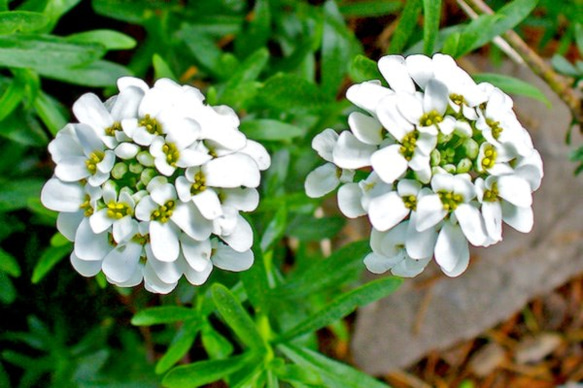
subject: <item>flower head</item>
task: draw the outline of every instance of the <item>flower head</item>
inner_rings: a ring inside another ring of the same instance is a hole
[[[55,175],[42,187],[41,200],[46,207],[59,212],[57,227],[64,236],[74,242],[74,251],[71,255],[72,266],[84,276],[93,276],[102,271],[110,283],[125,287],[134,286],[143,281],[146,289],[152,292],[167,293],[173,290],[183,275],[193,285],[205,283],[214,266],[231,271],[241,271],[250,267],[253,261],[252,244],[252,229],[239,212],[257,208],[260,171],[269,167],[270,157],[261,145],[247,139],[238,129],[239,121],[233,110],[227,107],[212,107],[204,103],[204,97],[197,88],[181,86],[168,79],[160,79],[151,89],[140,79],[125,77],[118,81],[120,93],[103,104],[94,94],[85,94],[74,104],[73,111],[79,122],[65,126],[48,147],[56,166]]]
[[[322,196],[338,187],[338,203],[340,210],[349,218],[367,214],[373,227],[371,238],[372,253],[365,258],[365,265],[374,273],[389,271],[401,276],[414,276],[422,271],[432,256],[448,276],[456,276],[464,272],[469,263],[469,243],[476,246],[486,246],[502,241],[502,221],[524,233],[532,228],[532,192],[539,188],[543,174],[541,157],[534,148],[528,132],[521,125],[513,111],[511,98],[492,85],[486,83],[478,84],[447,55],[436,54],[432,57],[413,55],[405,58],[393,54],[379,59],[378,67],[389,87],[376,80],[350,86],[346,97],[359,108],[348,117],[349,130],[339,133],[328,128],[314,139],[313,148],[328,162],[308,175],[306,182],[307,195],[314,197]]]

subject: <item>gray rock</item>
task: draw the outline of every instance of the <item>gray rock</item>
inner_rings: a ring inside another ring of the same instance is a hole
[[[569,110],[529,70],[507,63],[502,71],[538,85],[551,100],[554,108],[548,109],[544,104],[525,98],[515,98],[515,108],[524,126],[530,130],[535,145],[543,157],[545,174],[541,188],[534,194],[535,228],[530,234],[521,234],[505,225],[503,242],[486,249],[473,249],[470,268],[459,277],[451,279],[439,273],[435,266],[418,278],[406,280],[401,288],[388,298],[362,308],[358,313],[352,346],[355,362],[368,373],[378,375],[410,365],[424,356],[429,350],[444,350],[458,342],[475,337],[518,311],[530,300],[552,290],[583,271],[583,201],[583,176],[573,177],[574,164],[568,161],[569,148],[564,143],[565,134],[570,122]],[[574,143],[581,142],[581,137],[574,130]]]

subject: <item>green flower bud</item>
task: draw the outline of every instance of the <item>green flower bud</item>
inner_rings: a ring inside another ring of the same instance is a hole
[[[155,169],[147,168],[141,172],[140,178],[140,182],[142,182],[146,187],[151,180],[151,179],[158,175],[158,174]]]
[[[466,173],[470,171],[472,167],[472,161],[468,158],[464,158],[460,160],[457,165],[457,173]]]
[[[473,139],[471,138],[467,138],[465,142],[463,143],[462,148],[464,153],[467,158],[474,159],[477,157],[479,150],[479,146],[477,142]]]
[[[129,168],[130,171],[135,174],[140,174],[144,169],[143,165],[139,164],[140,163],[132,162],[134,163],[130,163]]]
[[[122,179],[128,170],[128,168],[126,164],[122,162],[117,162],[114,166],[111,172],[111,175],[116,179]]]
[[[447,164],[443,166],[442,166],[448,173],[452,174],[456,174],[457,172],[456,166],[455,166],[452,164]]]
[[[431,152],[430,157],[430,165],[433,167],[437,166],[440,164],[441,160],[441,155],[439,151],[440,150],[435,149]]]
[[[154,165],[154,157],[147,151],[142,151],[137,154],[136,158],[141,165],[148,167],[153,167]]]

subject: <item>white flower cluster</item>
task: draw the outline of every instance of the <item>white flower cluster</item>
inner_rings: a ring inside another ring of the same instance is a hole
[[[183,274],[192,285],[204,284],[214,266],[235,272],[248,269],[253,261],[252,245],[253,235],[251,227],[238,212],[255,210],[259,200],[260,171],[270,167],[270,158],[263,146],[246,138],[238,129],[239,119],[233,110],[226,106],[209,106],[204,103],[204,97],[198,89],[188,86],[181,86],[168,79],[159,79],[151,89],[140,79],[126,77],[118,80],[119,94],[102,103],[95,94],[85,94],[72,106],[79,123],[70,123],[61,130],[48,147],[56,166],[55,175],[42,187],[41,200],[47,208],[58,211],[57,227],[64,236],[74,242],[74,251],[70,257],[73,267],[83,276],[94,276],[102,270],[109,282],[124,287],[135,286],[143,280],[147,290],[158,293],[168,293],[174,289]]]
[[[418,275],[433,257],[446,275],[456,276],[465,271],[469,262],[468,242],[475,246],[487,246],[502,241],[502,221],[521,232],[529,232],[533,226],[532,192],[538,189],[543,175],[542,161],[527,132],[518,121],[513,111],[511,98],[489,83],[476,84],[448,55],[436,54],[431,58],[423,55],[399,56],[395,55],[382,57],[377,66],[390,87],[385,87],[377,80],[354,85],[347,90],[347,98],[362,110],[351,113],[348,119],[350,129],[339,134],[329,128],[314,138],[312,146],[327,163],[309,174],[304,185],[309,197],[320,197],[340,186],[338,193],[339,208],[349,218],[367,214],[373,227],[371,238],[372,252],[364,260],[370,272],[381,273],[391,270],[394,275],[409,277]]]

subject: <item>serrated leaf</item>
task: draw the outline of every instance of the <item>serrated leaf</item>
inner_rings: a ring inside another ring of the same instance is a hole
[[[322,109],[325,104],[325,98],[316,85],[298,76],[291,74],[278,74],[269,78],[258,92],[257,99],[262,105],[286,112],[312,112]]]
[[[49,20],[45,15],[36,12],[20,11],[7,11],[3,12],[0,12],[0,34],[11,34],[17,32],[31,32],[43,28],[48,24]]]
[[[174,337],[166,352],[158,361],[155,368],[155,373],[160,374],[164,373],[170,369],[175,364],[189,351],[202,325],[201,321],[198,319],[191,319],[185,321],[182,327],[178,331]]]
[[[331,324],[343,318],[352,312],[358,307],[371,303],[387,296],[396,290],[402,282],[401,279],[389,277],[372,281],[355,289],[343,294],[334,300],[319,311],[280,336],[275,341],[281,342],[314,332]]]
[[[323,355],[308,349],[287,344],[285,345],[279,345],[278,349],[284,353],[284,355],[300,366],[310,370],[318,372],[324,382],[322,385],[328,388],[360,388],[364,387],[371,388],[389,388],[388,386],[373,378],[347,365],[331,359]]]
[[[13,277],[20,277],[21,271],[17,261],[15,257],[4,250],[0,248],[0,272],[4,272]]]
[[[277,120],[267,119],[256,119],[252,120],[241,121],[240,130],[246,134],[248,138],[259,141],[283,141],[288,140],[305,135],[305,129],[286,123]]]
[[[439,27],[441,15],[441,0],[423,0],[423,8],[424,20],[423,27],[424,53],[427,55],[431,55],[434,51],[434,47]]]
[[[131,323],[136,326],[146,326],[170,323],[194,319],[198,317],[197,311],[190,308],[178,306],[159,306],[150,308],[137,312],[132,318]]]
[[[218,311],[225,322],[235,333],[242,343],[252,348],[266,350],[266,345],[265,341],[261,336],[257,329],[256,325],[237,299],[226,287],[220,284],[214,284],[211,288],[212,297]]]
[[[409,0],[405,2],[405,6],[402,12],[398,22],[397,28],[396,28],[388,48],[388,54],[398,54],[402,52],[414,31],[417,27],[417,21],[422,9],[422,4],[421,0]]]
[[[66,256],[72,251],[72,244],[71,243],[61,246],[51,246],[45,249],[41,255],[37,263],[34,268],[31,280],[32,284],[36,284],[42,280],[54,266],[62,260]]]
[[[488,82],[499,88],[507,93],[521,95],[529,97],[542,102],[549,108],[551,107],[551,103],[541,90],[530,83],[521,80],[513,77],[498,74],[483,73],[472,76],[478,82]]]
[[[323,260],[316,261],[311,265],[300,272],[291,275],[286,283],[271,291],[273,297],[296,298],[300,298],[315,294],[332,287],[338,287],[356,279],[360,276],[361,270],[365,268],[362,262],[365,255],[370,252],[369,242],[367,240],[349,244],[336,251],[329,257]]]
[[[247,353],[242,355],[222,360],[212,360],[202,361],[182,366],[177,367],[169,371],[164,377],[162,383],[165,387],[172,388],[188,388],[199,387],[225,378],[244,367],[252,357],[251,353]]]
[[[135,39],[127,35],[113,30],[99,29],[100,30],[95,30],[78,33],[70,35],[66,38],[69,42],[94,43],[100,44],[108,50],[128,50],[134,48],[137,43]]]

